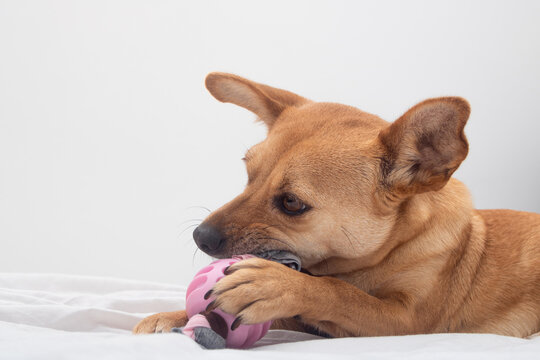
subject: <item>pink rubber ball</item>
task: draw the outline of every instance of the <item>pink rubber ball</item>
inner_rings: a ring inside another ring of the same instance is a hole
[[[217,260],[202,269],[197,273],[188,287],[186,294],[186,311],[189,318],[204,311],[208,305],[214,298],[211,296],[205,300],[204,295],[220,280],[225,276],[223,272],[229,266],[239,261],[255,257],[251,255],[242,255],[227,259],[223,259]],[[226,348],[246,348],[250,347],[267,333],[271,325],[271,321],[259,324],[249,325],[241,325],[233,331],[229,328],[236,317],[226,313],[219,309],[214,309],[213,312],[221,316],[225,321],[228,327],[228,333],[226,339]]]

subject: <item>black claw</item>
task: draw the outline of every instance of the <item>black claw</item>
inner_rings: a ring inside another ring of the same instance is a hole
[[[206,301],[212,294],[213,290],[212,289],[210,290],[209,291],[205,293],[204,298]]]
[[[228,266],[223,270],[223,274],[225,275],[229,275],[229,270],[230,266]]]
[[[231,325],[231,330],[233,330],[233,331],[238,328],[241,324],[242,318],[241,316],[238,316],[233,322]]]
[[[208,304],[205,311],[211,311],[215,308],[215,304],[216,300],[214,300]]]

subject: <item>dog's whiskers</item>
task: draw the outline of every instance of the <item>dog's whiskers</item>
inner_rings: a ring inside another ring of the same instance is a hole
[[[198,250],[200,250],[196,247],[192,257],[192,266],[196,265],[195,264],[195,257],[197,253]]]
[[[261,238],[261,240],[271,240],[276,241],[286,246],[287,250],[292,251],[290,252],[296,253],[293,247],[289,244],[288,244],[284,241],[280,239],[271,237],[263,237],[265,238]]]
[[[200,223],[201,222],[205,220],[203,219],[189,219],[184,221],[183,221],[178,225],[181,225],[186,224],[186,223],[195,221]]]
[[[351,240],[351,236],[355,236],[348,230],[343,226],[341,226],[341,231],[343,232],[347,239],[350,245],[352,250],[354,251],[356,250],[354,244],[355,243]]]
[[[196,223],[198,224],[193,224],[188,226],[182,230],[178,236],[179,239],[181,239],[182,235],[188,230],[198,226],[201,223]]]
[[[196,208],[204,209],[205,210],[209,213],[213,212],[208,208],[203,206],[191,206],[184,209],[186,210]]]

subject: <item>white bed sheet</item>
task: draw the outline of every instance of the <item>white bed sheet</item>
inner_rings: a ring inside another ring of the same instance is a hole
[[[131,328],[142,318],[156,312],[183,309],[185,288],[180,286],[117,279],[46,274],[0,274],[0,359],[163,359],[206,359],[235,360],[259,358],[264,359],[396,359],[540,359],[540,337],[522,339],[484,334],[444,334],[366,338],[322,339],[309,335],[285,331],[272,331],[251,350],[205,350],[186,337],[179,334],[159,334],[135,336],[130,333]]]

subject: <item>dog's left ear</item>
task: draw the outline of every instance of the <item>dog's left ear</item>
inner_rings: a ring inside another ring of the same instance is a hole
[[[289,107],[298,106],[309,101],[307,99],[288,91],[272,87],[249,80],[233,74],[214,72],[207,75],[205,84],[210,93],[219,101],[232,103],[245,108],[254,113],[270,128],[283,111]]]
[[[385,150],[385,154],[382,159],[383,184],[391,191],[400,195],[408,195],[441,189],[468,154],[468,143],[464,133],[464,128],[470,113],[470,107],[467,101],[458,97],[444,97],[427,100],[416,105],[388,127],[381,131],[379,138]]]

